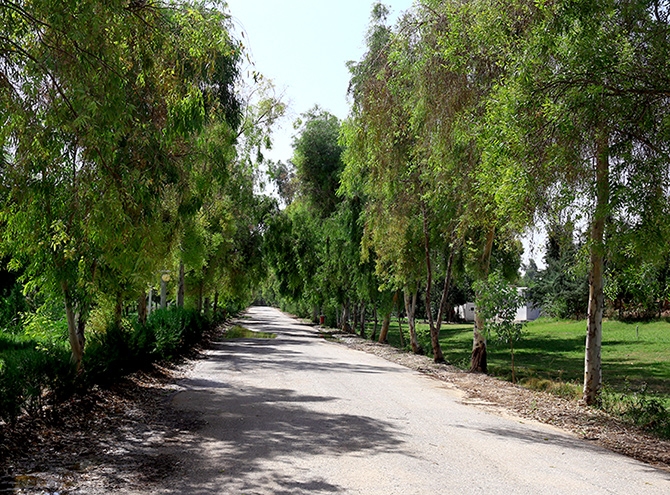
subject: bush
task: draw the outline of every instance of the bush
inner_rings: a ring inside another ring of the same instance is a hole
[[[134,325],[124,324],[120,326],[111,324],[104,333],[93,334],[89,339],[84,356],[84,366],[87,382],[108,385],[121,376],[146,367],[156,360],[171,360],[183,354],[201,339],[204,330],[210,323],[196,311],[175,307],[166,309],[159,309],[151,314],[144,325],[138,323]]]
[[[0,334],[0,420],[13,421],[23,410],[32,415],[38,415],[47,405],[60,402],[74,392],[76,371],[70,359],[70,352],[65,346],[31,340],[25,337]]]
[[[661,399],[649,395],[645,384],[640,390],[623,393],[618,393],[606,388],[602,391],[600,407],[607,412],[637,426],[666,438],[670,438],[670,410]]]
[[[138,342],[150,342],[153,336],[153,346],[152,353],[162,359],[171,359],[182,353],[200,340],[205,328],[208,324],[207,320],[196,311],[175,307],[162,310],[157,310],[150,315],[146,324],[146,335],[138,335]]]
[[[108,325],[105,332],[89,333],[83,360],[83,373],[79,378],[75,367],[71,362],[67,336],[63,329],[63,322],[49,321],[45,315],[36,314],[27,320],[29,334],[12,334],[0,332],[0,420],[13,421],[24,411],[32,415],[39,415],[47,405],[58,403],[72,394],[77,386],[109,385],[122,376],[146,367],[156,360],[170,360],[183,354],[201,339],[205,328],[211,323],[196,311],[179,308],[170,308],[153,312],[145,325],[126,323]]]

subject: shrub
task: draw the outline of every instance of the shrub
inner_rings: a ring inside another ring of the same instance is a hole
[[[184,353],[201,339],[204,330],[210,323],[196,311],[179,308],[170,308],[153,312],[145,325],[124,323],[118,324],[109,324],[105,331],[89,333],[83,360],[83,374],[78,377],[75,366],[71,363],[67,335],[63,328],[64,322],[50,320],[46,315],[36,313],[27,319],[29,334],[12,334],[0,332],[0,420],[13,421],[24,411],[32,415],[39,415],[47,405],[59,402],[73,394],[77,386],[109,385],[122,376],[147,366],[158,359],[172,359]]]
[[[33,415],[39,414],[46,405],[60,402],[74,392],[76,371],[70,360],[70,354],[66,346],[32,340],[22,336],[13,336],[9,337],[5,334],[0,334],[0,418],[6,421],[13,421],[23,410]]]
[[[105,332],[90,335],[84,356],[84,366],[87,382],[93,384],[108,385],[119,377],[137,370],[145,368],[158,359],[169,360],[181,355],[200,340],[208,321],[194,310],[173,307],[157,310],[150,315],[145,325],[139,324],[132,325],[125,323],[119,324],[110,324]]]
[[[658,398],[648,394],[646,384],[638,390],[619,393],[606,388],[602,392],[600,407],[608,413],[619,417],[628,422],[666,438],[670,438],[670,409]]]
[[[152,352],[162,359],[170,359],[182,353],[200,340],[208,321],[196,311],[176,307],[172,307],[164,310],[157,310],[150,315],[146,324],[148,334],[141,337],[143,341],[148,342],[152,340],[151,336],[153,335],[154,347]]]

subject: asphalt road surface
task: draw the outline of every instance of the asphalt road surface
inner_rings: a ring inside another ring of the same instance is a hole
[[[183,473],[159,492],[173,494],[450,494],[670,494],[670,474],[601,448],[550,427],[497,416],[459,402],[458,394],[445,384],[382,359],[320,338],[314,328],[301,324],[272,308],[252,307],[239,322],[248,329],[276,333],[277,339],[244,339],[219,342],[205,360],[199,361],[172,400],[172,406],[181,414],[198,418],[199,426],[184,444],[170,446],[172,451],[181,452]]]

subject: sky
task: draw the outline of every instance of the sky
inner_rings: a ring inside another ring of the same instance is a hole
[[[293,121],[317,104],[342,120],[349,114],[347,95],[349,73],[345,63],[349,61],[359,61],[365,53],[365,37],[374,0],[342,0],[338,2],[319,0],[227,0],[236,38],[243,42],[254,65],[245,67],[245,73],[254,70],[272,80],[283,101],[288,104],[287,114],[273,134],[273,148],[267,155],[270,159],[286,161],[292,157]],[[533,257],[540,268],[544,268],[543,257],[545,234],[541,231],[527,234],[522,240],[525,248],[524,263]],[[412,6],[413,0],[383,0],[391,9],[390,23],[394,24],[398,16]]]
[[[349,104],[346,96],[349,79],[346,61],[359,61],[365,52],[365,37],[374,0],[341,0],[337,2],[320,0],[227,0],[237,39],[242,39],[254,64],[245,71],[256,70],[275,83],[278,94],[283,94],[283,101],[289,105],[287,114],[273,135],[274,147],[268,154],[271,159],[287,161],[292,155],[293,121],[316,104],[343,120],[348,114]],[[391,23],[401,13],[411,7],[413,0],[386,0],[382,3],[391,7]]]

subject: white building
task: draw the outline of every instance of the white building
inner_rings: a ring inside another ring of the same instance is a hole
[[[526,302],[517,309],[515,320],[518,321],[532,321],[538,318],[541,314],[541,308],[534,306],[531,302]],[[455,310],[457,317],[467,322],[473,322],[475,318],[475,305],[472,301],[456,307]],[[522,294],[527,288],[525,287],[520,287],[516,289]]]

